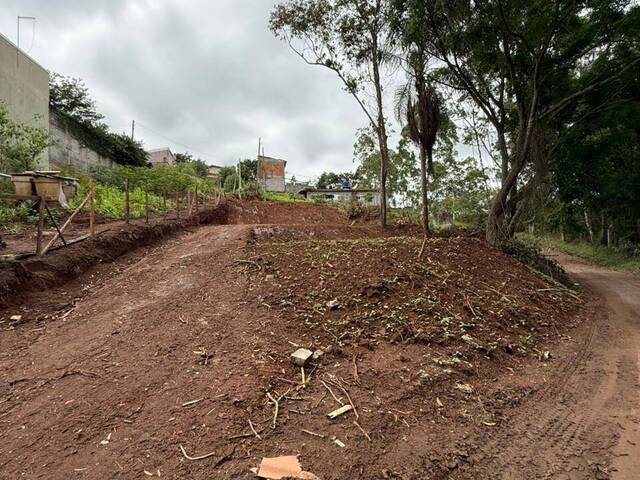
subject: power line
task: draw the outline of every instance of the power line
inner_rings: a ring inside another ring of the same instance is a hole
[[[142,128],[171,142],[175,144],[185,148],[189,151],[203,156],[208,157],[209,160],[213,160],[217,163],[224,163],[224,161],[219,159],[218,157],[198,150],[187,145],[181,142],[179,142],[160,133],[154,130],[143,124],[138,121],[135,125]]]

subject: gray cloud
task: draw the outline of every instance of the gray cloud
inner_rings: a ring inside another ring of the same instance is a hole
[[[168,145],[178,152],[192,146],[208,163],[231,163],[237,159],[256,155],[258,137],[262,135],[267,154],[287,159],[290,174],[313,176],[324,170],[345,170],[353,167],[351,157],[355,131],[366,123],[356,104],[340,87],[338,80],[330,72],[304,64],[267,30],[268,15],[274,2],[262,0],[136,0],[68,0],[57,2],[46,0],[4,0],[0,31],[15,40],[15,15],[32,15],[37,17],[35,44],[30,54],[45,67],[59,73],[84,79],[113,130],[128,131],[131,119],[138,121],[137,136],[150,148]],[[22,46],[31,41],[31,25],[22,23]]]

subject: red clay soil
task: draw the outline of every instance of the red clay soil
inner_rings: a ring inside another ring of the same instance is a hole
[[[505,461],[485,449],[493,440],[500,449],[516,412],[526,409],[572,355],[583,334],[594,307],[581,295],[550,285],[508,257],[471,238],[432,239],[426,244],[424,260],[416,260],[421,241],[411,236],[378,238],[374,226],[352,227],[336,210],[318,205],[231,203],[228,218],[235,222],[306,224],[281,227],[242,224],[202,226],[114,258],[111,264],[99,263],[64,286],[32,293],[27,301],[4,311],[0,320],[0,478],[87,479],[164,477],[178,479],[255,479],[249,468],[258,466],[264,456],[299,455],[302,467],[324,479],[496,478]],[[299,346],[322,348],[324,356],[305,370],[306,385],[303,389],[301,371],[289,363],[288,355]],[[332,421],[325,415],[342,404],[353,403],[355,409]],[[609,457],[595,454],[589,461],[607,471]],[[333,225],[320,241],[323,222]],[[520,472],[536,471],[524,460]],[[513,475],[503,478],[557,478]]]
[[[0,263],[0,308],[4,308],[22,301],[31,291],[45,289],[55,285],[59,285],[78,276],[91,267],[98,263],[111,261],[123,254],[141,246],[149,245],[178,231],[201,224],[222,224],[227,223],[229,207],[226,203],[215,208],[202,210],[198,215],[189,218],[154,222],[149,225],[139,222],[127,225],[123,222],[112,223],[107,231],[102,231],[94,238],[53,251],[44,256],[33,256],[23,261]]]

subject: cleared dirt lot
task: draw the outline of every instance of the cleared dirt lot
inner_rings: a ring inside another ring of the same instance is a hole
[[[625,435],[632,435],[633,415],[612,417],[595,408],[579,410],[581,385],[597,390],[596,378],[609,378],[610,394],[601,405],[612,405],[617,391],[630,407],[637,396],[637,364],[630,363],[635,338],[625,335],[624,378],[611,381],[608,368],[589,365],[600,331],[610,347],[616,343],[599,302],[546,283],[513,260],[470,238],[436,238],[428,241],[424,261],[416,259],[421,241],[403,231],[382,232],[373,225],[352,226],[334,210],[321,206],[251,202],[231,205],[221,225],[200,226],[94,267],[62,287],[29,294],[29,300],[4,310],[0,325],[0,478],[141,478],[153,475],[168,478],[255,478],[250,471],[263,457],[297,453],[304,468],[324,479],[365,478],[561,478],[588,478],[627,468],[614,457]],[[287,359],[297,345],[325,351],[319,363],[305,369],[306,387],[301,388],[302,374]],[[560,419],[583,425],[586,421],[569,413],[584,411],[602,428],[570,429]],[[580,456],[581,435],[590,438],[588,464],[564,460]],[[351,401],[357,410],[332,421],[325,414]],[[274,405],[267,394],[281,401],[274,428]],[[203,460],[187,460],[179,446],[190,456],[214,454]],[[568,456],[559,447],[572,441]],[[583,368],[593,376],[580,377]],[[20,323],[8,318],[21,314]]]

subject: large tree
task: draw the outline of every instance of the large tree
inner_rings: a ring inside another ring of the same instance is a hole
[[[437,59],[443,67],[433,78],[459,94],[461,101],[469,100],[476,104],[495,131],[497,148],[501,163],[501,185],[494,199],[487,220],[486,239],[497,246],[513,234],[525,196],[533,190],[524,183],[523,173],[539,166],[535,161],[548,158],[550,143],[555,139],[547,137],[548,126],[562,112],[586,95],[607,84],[623,72],[638,68],[638,48],[629,49],[630,55],[611,72],[592,78],[588,84],[576,86],[576,79],[587,64],[595,58],[606,56],[627,40],[619,36],[620,30],[637,9],[631,0],[474,0],[455,0],[444,2],[437,0],[393,0],[396,16],[409,23],[416,14],[425,25],[423,44],[427,53]],[[540,177],[530,173],[525,180],[536,183]],[[541,147],[537,152],[534,145]]]
[[[380,169],[380,217],[383,227],[387,222],[387,173],[389,162],[388,137],[384,111],[383,73],[384,63],[388,59],[385,47],[389,31],[388,0],[289,0],[277,5],[271,13],[270,28],[277,37],[287,42],[293,51],[309,64],[322,66],[334,71],[342,82],[347,92],[353,96],[364,113],[376,134],[381,156]],[[370,104],[368,98],[375,99]]]

